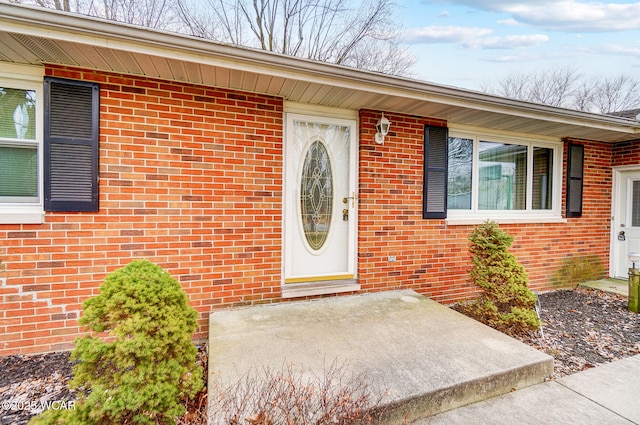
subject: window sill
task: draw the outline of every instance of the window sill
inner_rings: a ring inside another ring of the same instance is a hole
[[[282,298],[286,299],[339,293],[359,291],[361,287],[357,280],[353,279],[349,279],[345,280],[325,281],[317,281],[297,283],[288,283],[283,285],[282,290]]]
[[[445,220],[447,225],[478,225],[490,220],[500,224],[534,224],[557,223],[568,223],[566,218],[554,216],[528,216],[524,217],[452,217]]]
[[[43,224],[45,221],[45,216],[44,212],[24,211],[26,212],[18,212],[10,213],[0,212],[0,224]]]

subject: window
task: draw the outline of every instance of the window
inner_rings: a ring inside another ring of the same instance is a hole
[[[450,137],[448,141],[449,157],[447,205],[448,209],[452,210],[456,209],[467,210],[471,209],[473,147],[473,139],[464,138]]]
[[[640,227],[640,181],[634,180],[630,183],[632,184],[631,193],[631,207],[630,218],[632,227]]]
[[[447,213],[447,219],[454,220],[529,220],[560,219],[561,143],[542,141],[498,135],[466,134],[450,131],[448,142]]]
[[[0,224],[35,224],[44,222],[44,211],[98,211],[98,152],[99,84],[43,77],[43,69],[6,64],[0,73]]]
[[[7,72],[0,74],[0,223],[41,223],[43,219],[42,186],[42,158],[43,154],[42,129],[42,82],[41,71],[34,71],[29,68],[7,66]]]
[[[36,138],[36,90],[28,90],[20,88],[0,87],[0,202],[31,203],[39,201],[38,178],[38,156],[39,144]]]

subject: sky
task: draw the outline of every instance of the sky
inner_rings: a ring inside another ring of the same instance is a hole
[[[615,0],[611,3],[580,0],[534,0],[530,1],[488,0],[396,0],[401,6],[397,14],[403,27],[402,33],[403,41],[417,61],[411,70],[413,77],[435,83],[476,90],[512,73],[542,72],[553,68],[572,69],[586,77],[617,77],[624,74],[640,79],[640,2],[629,0]]]

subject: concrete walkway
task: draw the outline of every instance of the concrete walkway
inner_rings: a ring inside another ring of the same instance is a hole
[[[628,282],[626,280],[611,278],[606,278],[598,280],[586,282],[581,284],[581,286],[587,287],[613,293],[627,297],[629,292]]]
[[[538,425],[542,424],[621,425],[640,424],[640,355],[631,357],[562,378],[557,381],[547,382],[520,390],[512,393],[436,415],[424,420],[416,422],[417,425],[440,425],[451,424]]]
[[[385,423],[401,424],[405,418],[415,420],[539,383],[552,374],[553,361],[551,357],[412,291],[394,291],[372,294],[358,295],[218,311],[210,315],[209,366],[209,388],[224,387],[240,380],[249,373],[266,369],[279,372],[288,365],[294,365],[306,374],[321,376],[334,363],[344,366],[347,375],[364,375],[371,389],[377,390],[390,412]]]

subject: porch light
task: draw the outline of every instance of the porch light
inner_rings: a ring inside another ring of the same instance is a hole
[[[628,258],[629,260],[632,264],[632,268],[635,269],[636,267],[636,263],[640,262],[640,253],[634,252],[629,252],[628,254]]]
[[[389,120],[385,117],[383,112],[380,120],[376,123],[375,128],[376,128],[375,141],[378,144],[383,144],[385,136],[388,134],[391,124]]]

